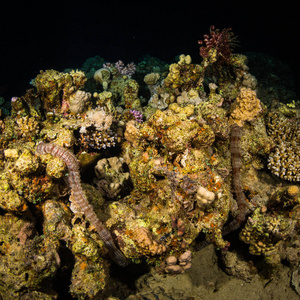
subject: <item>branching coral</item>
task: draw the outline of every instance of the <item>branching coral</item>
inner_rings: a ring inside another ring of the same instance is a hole
[[[115,132],[111,128],[113,121],[113,116],[107,113],[102,109],[98,108],[98,109],[89,110],[86,112],[86,116],[84,120],[80,125],[81,125],[78,133],[79,137],[78,142],[83,150],[90,150],[94,151],[108,148],[116,146],[117,140],[117,136]]]
[[[268,160],[268,167],[272,173],[281,178],[286,180],[293,181],[300,181],[300,153],[299,149],[300,141],[299,135],[300,131],[299,127],[300,127],[299,119],[297,118],[292,119],[286,117],[280,113],[270,112],[267,117],[268,132],[271,137],[275,143],[274,150],[270,154]]]

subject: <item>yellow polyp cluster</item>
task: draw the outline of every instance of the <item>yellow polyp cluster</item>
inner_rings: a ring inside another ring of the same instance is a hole
[[[166,89],[170,89],[172,95],[175,89],[179,89],[187,91],[198,86],[199,81],[202,75],[202,66],[195,64],[191,64],[191,60],[189,56],[183,56],[181,55],[178,63],[171,64],[169,68],[169,73],[165,80]]]
[[[296,197],[299,193],[299,187],[295,185],[291,185],[293,186],[289,186],[287,190],[287,195],[292,198]]]
[[[39,122],[33,117],[23,116],[25,117],[22,117],[16,118],[16,122],[17,126],[16,130],[19,136],[23,137],[24,138],[31,139],[35,137],[38,134],[39,130]]]

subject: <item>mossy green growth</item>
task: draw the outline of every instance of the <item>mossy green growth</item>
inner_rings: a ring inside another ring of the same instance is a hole
[[[26,221],[10,214],[0,216],[0,239],[1,243],[0,250],[0,278],[1,282],[0,289],[0,296],[3,291],[9,291],[16,297],[13,299],[20,299],[19,297],[24,290],[29,291],[42,290],[51,280],[55,274],[58,268],[58,254],[56,251],[56,246],[43,240],[36,236],[34,239],[28,239],[25,228],[29,223]],[[26,244],[21,244],[21,241]]]

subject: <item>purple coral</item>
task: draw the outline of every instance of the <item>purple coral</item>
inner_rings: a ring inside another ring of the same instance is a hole
[[[120,75],[124,75],[131,76],[135,73],[136,69],[136,67],[134,63],[132,62],[128,64],[125,66],[124,62],[121,59],[114,64],[112,64],[108,62],[104,64],[103,63],[103,67],[111,70],[113,67]]]
[[[141,112],[137,110],[130,110],[130,112],[133,116],[135,120],[136,121],[140,123],[144,122],[143,121],[143,116],[142,112]]]

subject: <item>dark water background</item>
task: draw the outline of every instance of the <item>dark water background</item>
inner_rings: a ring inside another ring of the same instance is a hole
[[[0,95],[9,101],[12,96],[21,96],[29,86],[29,81],[37,75],[40,70],[53,69],[61,71],[67,68],[79,68],[87,58],[98,55],[112,62],[122,59],[125,63],[132,61],[137,62],[143,55],[148,54],[170,62],[174,61],[175,56],[182,53],[191,55],[194,63],[200,62],[198,40],[202,38],[204,34],[209,32],[210,25],[214,25],[218,28],[232,27],[233,31],[238,37],[240,47],[235,51],[239,53],[250,51],[266,53],[279,59],[289,65],[294,76],[296,89],[299,96],[300,83],[299,68],[300,64],[299,59],[300,22],[295,2],[289,1],[175,1],[110,1],[92,0],[80,1],[63,0],[59,1],[18,1],[4,2],[1,10],[0,85]]]

